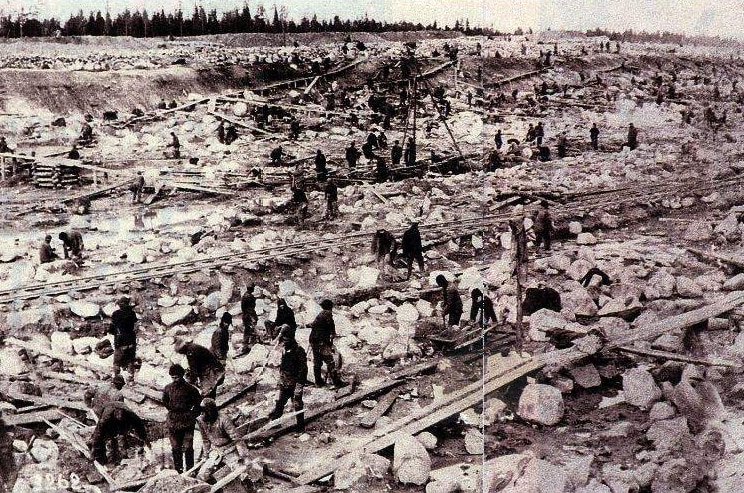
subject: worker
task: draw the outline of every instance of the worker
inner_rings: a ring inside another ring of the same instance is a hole
[[[300,123],[298,119],[294,118],[291,122],[290,125],[289,138],[292,140],[298,140],[301,129]]]
[[[229,416],[220,412],[216,403],[213,399],[207,398],[201,401],[201,415],[197,420],[198,427],[202,438],[201,458],[206,459],[196,475],[198,479],[205,482],[216,481],[226,476],[231,471],[237,468],[248,454],[248,449],[240,437],[237,429]]]
[[[243,326],[243,344],[242,353],[246,354],[250,351],[252,346],[256,341],[255,327],[258,321],[258,317],[256,313],[256,297],[254,296],[255,284],[250,283],[241,298],[241,307]]]
[[[456,286],[455,281],[451,282],[446,279],[444,275],[440,274],[435,277],[436,284],[442,289],[443,300],[442,301],[442,314],[444,322],[448,326],[459,326],[460,321],[463,311],[463,304]]]
[[[400,145],[399,141],[395,140],[393,145],[391,149],[391,161],[393,166],[399,166],[403,155],[403,149]]]
[[[384,158],[378,157],[376,161],[375,178],[377,183],[384,183],[388,181],[389,177],[389,169],[386,162]]]
[[[41,264],[53,262],[55,260],[59,259],[59,257],[51,245],[52,235],[46,235],[44,240],[40,247],[39,252],[39,259]]]
[[[591,267],[587,272],[578,282],[584,287],[588,287],[591,283],[594,276],[600,276],[600,285],[611,285],[612,283],[611,279],[605,272],[600,269],[596,267]]]
[[[93,132],[91,127],[87,121],[84,121],[81,128],[80,136],[77,142],[84,145],[90,143],[93,139]]]
[[[283,148],[279,146],[270,152],[271,164],[277,165],[281,165],[283,161]]]
[[[67,158],[68,156],[68,159],[76,160],[80,159],[80,154],[77,148],[77,144],[73,144],[72,148],[68,153]]]
[[[333,179],[329,179],[326,185],[324,192],[325,197],[327,206],[326,213],[326,218],[333,219],[337,217],[338,213],[338,187]]]
[[[404,154],[404,160],[405,166],[416,166],[416,147],[412,139],[409,139],[406,145],[406,148]]]
[[[238,139],[238,135],[236,127],[231,124],[227,126],[225,133],[225,144],[228,145],[232,144],[232,143]]]
[[[225,129],[224,120],[220,120],[219,124],[217,128],[217,133],[218,141],[222,144],[226,143],[225,142]]]
[[[566,132],[562,132],[559,136],[557,144],[558,155],[560,159],[566,157],[567,143],[567,141]]]
[[[106,385],[88,388],[84,394],[84,402],[95,414],[99,418],[101,417],[104,409],[110,402],[124,402],[124,397],[122,391],[125,384],[124,378],[120,375],[116,375],[112,380],[110,385]]]
[[[291,398],[294,411],[299,413],[296,416],[296,431],[300,432],[304,431],[305,422],[303,408],[303,391],[307,381],[308,368],[306,351],[295,341],[295,331],[287,325],[282,325],[280,329],[279,340],[283,345],[283,351],[280,364],[279,389],[279,394],[274,408],[269,415],[269,419],[273,420],[282,416],[287,403]],[[321,371],[316,370],[316,385],[319,381],[317,377]]]
[[[7,143],[6,139],[4,136],[0,137],[0,153],[11,153],[12,151],[9,147]]]
[[[591,145],[594,151],[598,150],[598,137],[600,132],[598,128],[596,123],[593,123],[592,127],[590,130],[590,135]]]
[[[137,171],[137,175],[130,189],[132,192],[132,203],[136,203],[140,202],[145,183],[145,180],[142,171]]]
[[[122,368],[126,368],[129,374],[129,380],[133,382],[136,365],[136,338],[135,325],[138,319],[130,303],[130,299],[125,296],[119,299],[117,303],[119,308],[112,313],[110,326],[107,333],[114,335],[114,374],[119,375]]]
[[[542,146],[542,144],[544,136],[544,128],[542,122],[538,122],[537,126],[536,126],[534,131],[536,143],[538,147]]]
[[[368,134],[368,136],[366,142],[374,149],[379,149],[379,145],[377,137],[377,136],[373,131]]]
[[[536,236],[535,245],[536,250],[539,249],[541,243],[544,243],[546,252],[551,250],[551,235],[554,228],[549,210],[549,203],[543,199],[540,204],[540,208],[534,217],[533,228]]]
[[[178,103],[173,99],[168,105],[168,109],[174,109],[178,107]]]
[[[531,122],[528,126],[528,128],[527,133],[525,139],[528,142],[532,142],[535,138],[535,128]]]
[[[322,387],[326,384],[322,374],[322,364],[325,363],[327,368],[327,372],[335,386],[341,387],[347,384],[340,379],[336,369],[333,355],[334,351],[333,340],[336,335],[332,311],[333,303],[330,299],[324,299],[320,305],[322,310],[308,327],[312,328],[309,339],[313,354],[313,363],[315,383],[317,387]]]
[[[118,438],[123,437],[125,441],[130,432],[134,432],[145,447],[151,449],[152,445],[147,435],[144,421],[125,405],[121,402],[109,402],[104,408],[94,430],[92,437],[92,453],[94,460],[103,465],[111,463],[118,464],[122,458],[119,449]],[[107,455],[107,446],[111,448],[111,453]]]
[[[378,145],[380,149],[387,149],[388,145],[388,141],[386,135],[381,129],[377,138]]]
[[[163,98],[161,98],[161,99],[157,106],[157,110],[158,109],[164,110],[162,109],[167,109],[167,104]]]
[[[291,189],[293,193],[291,203],[295,205],[296,209],[295,210],[297,226],[303,227],[306,217],[307,219],[309,202],[307,195],[301,186],[296,186]]]
[[[73,258],[82,256],[82,252],[84,248],[83,238],[80,232],[75,230],[72,230],[68,232],[60,232],[58,238],[62,241],[63,245],[64,259],[69,259],[71,254]]]
[[[297,327],[294,311],[288,305],[284,298],[279,298],[277,301],[277,311],[275,319],[273,322],[269,321],[266,322],[267,331],[272,339],[276,337],[279,333],[279,327],[286,325],[289,327],[293,334]]]
[[[229,328],[232,324],[232,315],[226,311],[222,315],[217,329],[213,333],[211,339],[211,351],[224,366],[229,349],[229,343],[230,337]]]
[[[196,419],[199,414],[199,406],[202,398],[198,389],[184,380],[185,369],[180,365],[175,364],[170,367],[169,374],[173,381],[165,387],[162,398],[162,402],[168,411],[166,423],[171,447],[174,465],[177,472],[182,473],[184,469],[184,458],[187,471],[194,466],[193,438]]]
[[[320,182],[326,181],[328,173],[327,166],[327,160],[325,156],[321,150],[317,148],[314,164],[315,162],[315,168],[317,180]]]
[[[178,138],[175,133],[176,132],[170,132],[171,138],[171,142],[167,144],[166,148],[171,147],[173,148],[173,158],[178,159],[180,158],[180,142]]]
[[[372,252],[375,256],[378,269],[384,272],[386,269],[386,264],[392,265],[393,267],[397,252],[397,241],[394,235],[390,232],[384,229],[378,229],[373,237],[372,248]],[[383,262],[386,257],[388,258],[388,262]]]
[[[480,289],[474,288],[471,292],[471,300],[470,321],[475,322],[484,328],[488,323],[497,321],[493,303],[490,297],[484,295]]]
[[[5,422],[0,414],[0,456],[4,459],[0,461],[0,492],[8,492],[15,491],[14,488],[18,475],[18,466],[16,463],[13,444],[13,435],[10,431],[10,427]]]
[[[503,145],[503,141],[501,129],[499,129],[496,134],[494,138],[495,145],[497,150],[500,150]]]
[[[637,138],[638,134],[637,130],[631,122],[628,128],[628,140],[626,144],[631,150],[635,150],[638,144]]]
[[[208,397],[215,398],[217,388],[224,380],[224,366],[216,356],[206,347],[190,342],[180,340],[175,343],[175,352],[186,356],[188,363],[188,368],[186,376],[187,381],[199,388],[202,397]]]
[[[346,160],[349,167],[351,169],[355,168],[358,161],[360,155],[359,150],[355,147],[355,143],[351,142],[350,146],[346,148],[345,155]]]
[[[419,229],[418,228],[418,221],[414,220],[408,230],[406,230],[402,238],[402,251],[407,263],[407,275],[406,280],[410,279],[414,258],[417,262],[421,273],[424,272],[424,265],[422,241]]]

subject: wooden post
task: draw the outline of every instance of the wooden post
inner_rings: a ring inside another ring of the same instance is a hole
[[[98,186],[97,174],[96,170],[93,170],[93,178],[94,186]]]
[[[4,182],[6,179],[6,161],[5,157],[2,157],[0,162],[0,177]]]
[[[514,253],[515,263],[514,274],[516,282],[516,294],[517,298],[516,315],[516,347],[518,351],[522,351],[524,342],[523,313],[522,284],[526,282],[527,272],[527,252],[526,247],[527,241],[523,221],[515,220],[511,220],[509,224],[513,239],[514,245]]]

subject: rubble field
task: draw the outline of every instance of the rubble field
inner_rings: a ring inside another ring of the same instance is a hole
[[[447,33],[297,35],[285,47],[279,35],[228,35],[169,40],[97,39],[3,42],[0,58],[0,132],[10,148],[0,154],[3,192],[0,196],[0,410],[10,433],[18,476],[13,491],[216,491],[213,485],[174,472],[161,397],[171,363],[187,364],[174,345],[188,339],[207,348],[224,312],[234,316],[225,377],[216,399],[250,447],[235,480],[218,486],[221,491],[312,493],[320,491],[462,493],[671,493],[744,491],[742,434],[744,259],[738,252],[744,240],[742,96],[738,83],[744,64],[735,48],[612,42],[604,38],[549,32],[526,36],[469,37]],[[102,350],[118,299],[129,296],[137,315],[139,369],[124,388],[125,404],[145,420],[153,449],[144,455],[132,446],[120,464],[94,468],[88,446],[96,424],[84,402],[84,391],[111,383],[113,358]],[[276,318],[277,299],[284,299],[297,316],[296,341],[307,350],[311,376],[310,327],[326,298],[334,301],[335,356],[347,388],[304,386],[305,431],[295,433],[291,409],[270,426],[264,424],[278,397],[280,350],[264,326]],[[420,223],[426,268],[407,279],[405,261],[378,262],[370,246],[377,230],[391,231],[399,240],[412,221]],[[60,231],[80,230],[85,244],[82,258],[40,263],[39,250],[47,233],[61,256]],[[393,142],[405,143],[414,131],[418,157],[411,166],[389,164],[387,180],[377,179],[377,155],[389,160]],[[445,326],[438,274],[456,284],[464,309],[460,326]],[[241,296],[255,283],[258,343],[244,352]],[[327,218],[323,181],[313,163],[319,149],[338,188],[338,218]],[[384,130],[388,143],[349,170],[345,150]],[[476,287],[492,300],[496,319],[482,325],[469,316]],[[546,203],[554,224],[551,249],[536,246],[536,214]],[[309,200],[308,217],[298,224],[290,187],[303,183]],[[78,146],[80,159],[67,155],[86,124],[94,136]],[[545,127],[541,146],[526,135],[540,122]],[[218,134],[221,121],[237,133],[229,144]],[[138,171],[145,180],[141,197],[131,197]],[[600,129],[596,149],[590,143],[590,127]],[[629,124],[638,129],[637,146],[629,141]],[[274,163],[270,154],[281,145],[284,156]],[[293,121],[299,122],[298,136],[290,136]],[[497,131],[504,144],[496,154]]]

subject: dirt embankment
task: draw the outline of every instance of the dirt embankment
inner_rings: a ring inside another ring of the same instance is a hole
[[[54,113],[77,112],[88,112],[98,117],[107,109],[126,113],[134,108],[152,109],[162,97],[167,101],[173,99],[183,102],[188,93],[210,94],[232,88],[244,87],[248,80],[246,71],[239,67],[199,70],[181,67],[174,67],[166,69],[94,72],[43,70],[4,70],[0,79],[0,111],[10,113],[31,114],[39,110],[47,110]]]

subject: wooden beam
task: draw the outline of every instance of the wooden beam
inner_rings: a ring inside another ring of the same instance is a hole
[[[61,408],[72,409],[80,411],[87,412],[89,409],[84,403],[72,401],[60,398],[42,396],[38,396],[20,393],[12,392],[4,390],[4,393],[14,400],[25,402],[29,402],[38,405],[47,405]]]
[[[705,251],[693,248],[687,248],[688,251],[700,257],[719,261],[733,266],[744,270],[744,258],[737,258],[729,256],[725,256],[714,252]]]
[[[47,409],[49,410],[38,411],[27,413],[11,415],[5,415],[3,418],[8,426],[20,426],[29,424],[42,423],[46,420],[51,421],[58,421],[62,419],[62,417],[55,409]]]
[[[320,78],[320,76],[316,76],[312,81],[306,88],[304,91],[304,93],[305,95],[310,94],[309,93]]]
[[[391,407],[399,395],[397,391],[393,391],[380,398],[374,408],[365,415],[360,422],[360,426],[364,428],[372,428],[380,417],[382,417]]]
[[[216,117],[229,122],[235,125],[270,136],[275,136],[279,134],[277,134],[260,129],[242,122],[226,115],[212,111],[208,111],[208,113]]]
[[[225,191],[203,187],[195,185],[188,184],[180,182],[170,182],[165,186],[171,186],[172,188],[179,189],[196,192],[209,193],[222,195],[233,196],[236,194],[233,192]]]
[[[116,183],[93,191],[81,194],[62,200],[63,203],[70,203],[80,199],[91,199],[121,187],[131,184],[134,180],[133,178],[122,181]]]
[[[619,351],[638,355],[645,356],[667,360],[677,361],[700,365],[707,366],[720,366],[734,368],[741,366],[739,364],[732,361],[717,358],[712,360],[701,358],[690,357],[671,352],[630,347],[625,346],[618,348]]]
[[[241,475],[247,471],[247,465],[242,465],[234,470],[226,476],[218,481],[213,485],[209,491],[209,493],[216,493],[236,479]]]

